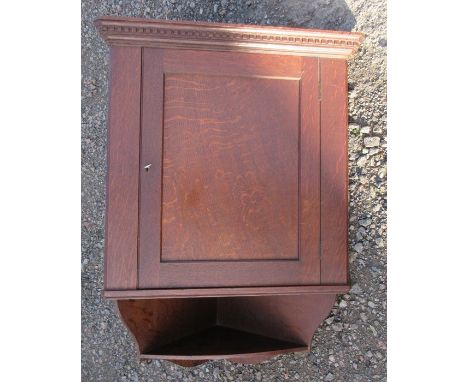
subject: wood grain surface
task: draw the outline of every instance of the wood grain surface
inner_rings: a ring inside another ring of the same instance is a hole
[[[300,119],[299,166],[300,200],[299,211],[299,226],[300,244],[299,251],[302,263],[300,279],[320,280],[320,161],[320,129],[319,70],[319,63],[317,58],[302,58],[302,71],[300,95]]]
[[[184,360],[229,359],[232,357],[239,357],[265,355],[272,356],[288,352],[301,351],[308,348],[302,344],[293,343],[261,335],[250,333],[243,330],[239,330],[218,326],[214,326],[178,340],[164,346],[156,346],[148,350],[148,352],[141,354],[145,358],[155,358],[159,359]]]
[[[329,313],[334,303],[336,294],[323,294],[310,295],[268,296],[218,298],[217,309],[217,324],[223,326],[251,332],[293,343],[304,344],[309,348],[314,332],[322,321]]]
[[[164,128],[162,230],[162,261],[213,260],[219,261],[230,260],[296,259],[298,255],[298,157],[299,81],[294,80],[248,77],[217,76],[200,74],[166,74],[165,79],[164,98]]]
[[[159,267],[161,254],[161,205],[162,176],[163,108],[164,87],[163,64],[163,51],[159,49],[143,49],[142,58],[141,145],[140,186],[139,263],[138,271],[139,279],[139,288],[149,288],[158,284],[160,271]],[[149,164],[150,168],[144,168]]]
[[[335,298],[335,294],[321,294],[313,296],[282,296],[217,298],[120,300],[117,304],[118,312],[132,334],[138,347],[141,358],[183,361],[182,365],[192,366],[198,364],[189,361],[205,361],[211,359],[232,359],[237,362],[252,363],[258,362],[286,352],[309,350],[313,333],[332,307]]]
[[[320,59],[322,96],[321,105],[321,249],[321,284],[346,284],[348,280],[348,242],[347,238],[348,232],[348,167],[347,142],[348,134],[347,125],[348,121],[347,102],[347,64],[345,60]]]
[[[229,24],[182,21],[152,20],[148,19],[110,16],[104,16],[95,21],[97,27],[103,37],[109,45],[130,46],[140,46],[181,50],[185,49],[215,51],[226,51],[292,55],[314,57],[325,57],[346,59],[352,56],[357,50],[364,37],[361,33],[341,31],[318,30],[292,27],[276,27],[261,25]]]
[[[141,48],[133,48],[112,47],[111,52],[111,66],[108,123],[107,180],[105,271],[105,289],[135,289],[137,285],[137,270],[138,206],[140,119]]]
[[[254,55],[240,53],[175,51],[143,48],[142,165],[151,164],[149,171],[141,170],[139,288],[160,288],[281,285],[310,285],[320,281],[319,227],[320,159],[318,60],[314,58]]]
[[[184,366],[194,366],[210,359],[229,359],[236,362],[256,363],[282,353],[309,350],[313,334],[332,307],[337,293],[348,292],[347,223],[347,68],[345,58],[355,52],[362,38],[360,34],[295,29],[115,18],[98,19],[97,26],[111,46],[105,268],[105,298],[115,299],[119,314],[136,341],[141,358],[170,360]]]
[[[348,285],[314,285],[310,286],[284,286],[262,287],[243,287],[197,288],[189,289],[185,288],[179,289],[152,289],[130,290],[108,290],[104,292],[104,296],[109,299],[146,299],[155,298],[159,299],[168,298],[187,298],[210,297],[256,296],[286,295],[303,295],[326,294],[342,294],[348,292],[351,287]]]
[[[117,302],[118,311],[122,319],[136,340],[140,353],[144,354],[149,352],[155,347],[161,347],[185,337],[216,325],[216,299],[147,299],[145,300],[122,300]]]

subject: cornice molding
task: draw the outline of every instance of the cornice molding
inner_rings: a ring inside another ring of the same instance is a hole
[[[253,25],[188,22],[116,17],[102,17],[95,21],[96,26],[104,39],[110,46],[117,45],[144,46],[153,47],[187,49],[248,52],[335,58],[340,59],[349,59],[356,52],[365,36],[361,33],[282,27],[258,26]]]

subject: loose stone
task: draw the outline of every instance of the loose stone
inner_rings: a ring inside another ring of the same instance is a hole
[[[374,136],[370,137],[365,137],[364,140],[364,146],[369,148],[372,147],[376,147],[380,145],[380,137]]]

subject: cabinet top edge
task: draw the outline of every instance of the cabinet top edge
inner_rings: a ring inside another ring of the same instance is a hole
[[[216,23],[185,21],[174,21],[136,18],[104,16],[95,20],[95,24],[101,35],[109,45],[123,45],[183,49],[235,51],[239,52],[266,53],[347,59],[355,54],[364,38],[364,34],[356,32],[335,31],[276,26],[267,26],[240,24]]]

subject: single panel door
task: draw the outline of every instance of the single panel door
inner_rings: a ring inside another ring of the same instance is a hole
[[[294,285],[320,284],[320,129],[319,76],[318,59],[279,55],[142,48],[142,65],[139,235],[138,252],[138,288],[163,288]]]

